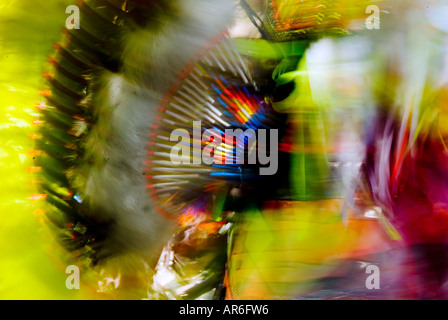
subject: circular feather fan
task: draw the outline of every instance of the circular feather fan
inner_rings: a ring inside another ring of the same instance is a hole
[[[270,142],[265,140],[256,142],[258,129],[277,129],[279,121],[258,85],[263,85],[263,80],[258,81],[253,79],[249,64],[239,53],[229,36],[226,33],[200,51],[198,57],[186,67],[178,77],[178,82],[173,86],[161,105],[149,139],[148,147],[147,174],[148,188],[153,199],[159,203],[158,209],[165,215],[177,215],[191,203],[212,192],[221,192],[232,187],[240,187],[249,180],[259,178],[258,168],[254,161],[248,161],[250,152],[254,156],[263,150],[257,150],[259,146],[265,151]],[[183,151],[179,163],[173,162],[173,157],[177,159],[179,150]],[[204,161],[203,154],[210,155],[210,161]],[[178,143],[177,135],[182,141]]]

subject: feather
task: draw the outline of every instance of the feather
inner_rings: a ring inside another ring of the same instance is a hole
[[[182,69],[212,37],[231,26],[235,8],[233,1],[207,0],[189,0],[156,2],[124,1],[119,5],[104,1],[85,1],[81,3],[81,14],[84,18],[83,28],[71,30],[61,44],[55,47],[59,50],[52,60],[57,81],[48,83],[51,93],[47,98],[49,107],[45,112],[45,117],[55,119],[55,126],[46,128],[53,134],[61,136],[69,132],[72,146],[63,150],[63,157],[73,159],[68,163],[61,161],[61,170],[66,173],[66,177],[59,175],[56,180],[78,197],[79,201],[54,199],[64,211],[62,221],[60,212],[49,213],[55,223],[65,227],[67,221],[71,221],[70,226],[81,224],[88,230],[79,235],[71,226],[69,231],[78,243],[74,249],[87,245],[95,249],[95,261],[102,258],[128,252],[139,252],[157,257],[163,245],[169,238],[175,226],[174,222],[163,217],[157,212],[147,193],[144,168],[146,152],[145,147],[156,111],[163,97]],[[45,163],[45,158],[54,165],[54,158],[47,151],[39,161]],[[50,171],[55,167],[48,164],[45,168]],[[81,87],[81,92],[72,92],[77,87]],[[46,134],[43,141],[48,141],[50,134]]]

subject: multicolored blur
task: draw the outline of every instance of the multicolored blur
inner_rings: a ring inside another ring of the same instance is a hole
[[[0,274],[0,299],[288,300],[415,300],[448,298],[448,23],[448,0],[81,0],[16,0],[0,6]],[[191,159],[206,154],[210,162],[171,161],[175,149],[177,159]],[[277,141],[257,138],[255,132],[274,132]],[[274,158],[276,167],[268,174],[259,174]],[[248,133],[234,143],[233,130]],[[251,154],[258,155],[258,161],[246,161]],[[224,154],[233,161],[222,162]]]

